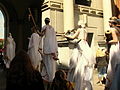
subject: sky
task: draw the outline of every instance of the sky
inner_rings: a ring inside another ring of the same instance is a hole
[[[0,9],[0,40],[2,38],[3,40],[4,36],[4,18],[2,13]]]

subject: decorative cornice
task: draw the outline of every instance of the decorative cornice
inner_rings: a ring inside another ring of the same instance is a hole
[[[103,17],[103,10],[92,8],[88,6],[80,5],[75,4],[74,7],[75,10],[79,10],[81,14],[82,13],[85,13],[91,15]],[[48,9],[54,9],[59,10],[63,10],[63,2],[59,2],[57,1],[58,2],[54,1],[49,0],[51,1],[44,2],[42,6],[42,11],[44,11]]]

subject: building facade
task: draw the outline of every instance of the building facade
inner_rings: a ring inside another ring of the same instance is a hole
[[[112,15],[111,1],[109,0],[45,0],[42,7],[42,25],[44,25],[44,19],[45,17],[49,17],[51,19],[51,23],[50,24],[55,28],[57,35],[58,42],[59,48],[59,54],[60,62],[68,66],[70,56],[70,50],[68,46],[66,44],[68,43],[64,41],[66,39],[60,36],[68,30],[72,30],[71,29],[77,28],[77,24],[79,20],[83,20],[87,24],[88,38],[88,42],[92,49],[93,49],[94,53],[98,47],[105,47],[105,39],[104,34],[105,30],[109,29],[108,19],[109,21],[109,19]]]

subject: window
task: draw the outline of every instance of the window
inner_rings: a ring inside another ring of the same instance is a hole
[[[0,51],[3,47],[4,37],[4,17],[2,12],[1,11],[0,9]]]
[[[89,46],[91,46],[92,41],[93,37],[93,33],[88,33],[87,36],[87,41]]]
[[[75,0],[75,3],[81,5],[90,6],[91,4],[91,0]]]

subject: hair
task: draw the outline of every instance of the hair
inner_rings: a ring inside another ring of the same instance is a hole
[[[45,19],[45,24],[49,24],[50,20],[48,17],[46,18]]]
[[[34,69],[31,62],[29,55],[23,50],[20,50],[13,59],[10,64],[10,65],[8,76],[8,80],[9,78],[12,82],[13,80],[13,83],[18,81],[18,77],[20,81],[21,79],[21,81],[25,78],[26,81],[27,79],[27,82],[32,81],[34,78],[33,79],[34,75]]]
[[[67,81],[65,77],[66,76],[64,71],[62,70],[58,70],[57,72],[56,70],[55,77],[53,80],[52,86],[52,90],[67,90],[67,86],[66,85]]]
[[[109,18],[111,20],[116,20],[118,18],[114,16]]]
[[[60,80],[65,80],[65,72],[63,70],[60,70],[56,71],[55,75],[55,79],[59,80],[62,81]]]
[[[113,16],[114,17],[109,18],[109,22],[114,25],[117,25],[118,24],[117,17]]]

